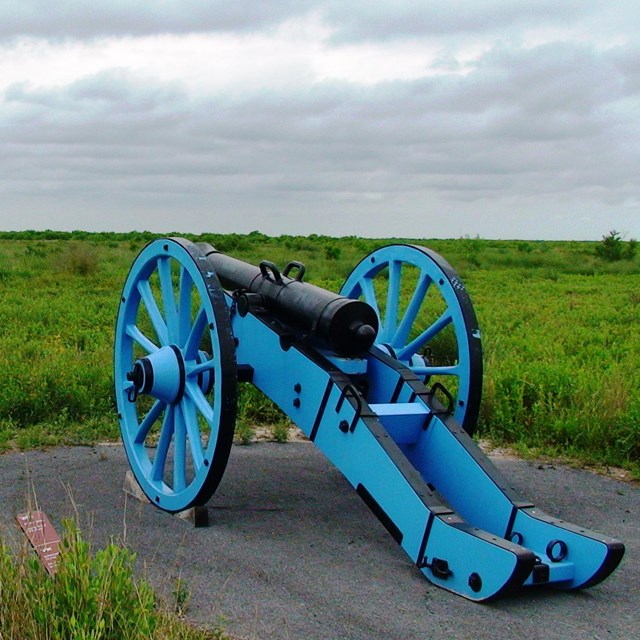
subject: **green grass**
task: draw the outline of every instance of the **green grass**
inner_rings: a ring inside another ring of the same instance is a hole
[[[580,458],[603,464],[626,466],[637,473],[640,456],[640,340],[639,308],[633,294],[640,284],[639,276],[600,275],[587,277],[561,273],[555,280],[545,280],[544,275],[517,281],[508,273],[482,275],[492,288],[490,302],[479,295],[477,307],[483,322],[487,371],[481,417],[481,431],[496,440],[524,446],[548,453]]]
[[[438,251],[459,271],[473,299],[484,336],[485,378],[479,433],[497,443],[626,468],[640,476],[640,258],[612,262],[598,257],[595,242],[492,241],[472,237],[453,240],[412,240]],[[131,264],[140,249],[155,236],[145,233],[119,234],[0,232],[0,372],[0,450],[119,439],[113,401],[112,368],[113,330],[120,291]],[[282,236],[275,239],[254,231],[247,235],[208,235],[192,237],[255,264],[266,258],[281,266],[294,259],[306,263],[309,282],[337,291],[356,263],[372,250],[393,240]],[[275,437],[284,438],[286,418],[256,391],[242,384],[237,439],[251,441],[254,425],[280,425]]]
[[[46,573],[33,553],[25,549],[16,553],[0,540],[0,638],[8,640],[67,640],[71,638],[79,640],[224,640],[228,638],[220,628],[209,630],[198,629],[186,623],[179,615],[184,612],[188,602],[188,590],[182,582],[176,586],[174,603],[162,602],[147,582],[134,576],[135,556],[126,548],[113,543],[94,551],[73,523],[66,522],[56,575],[53,579]]]

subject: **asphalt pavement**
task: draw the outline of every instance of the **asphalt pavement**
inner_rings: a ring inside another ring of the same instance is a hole
[[[198,623],[215,624],[222,621],[229,634],[241,640],[370,640],[563,639],[623,640],[640,638],[640,487],[568,467],[497,457],[494,462],[528,498],[550,514],[616,537],[626,544],[626,555],[617,571],[606,582],[578,593],[539,588],[526,590],[489,604],[476,604],[435,587],[423,577],[339,473],[311,443],[234,445],[226,475],[209,505],[211,527],[198,528],[125,495],[122,488],[128,466],[121,446],[76,447],[0,455],[0,536],[20,540],[14,517],[32,503],[32,486],[39,506],[58,528],[62,519],[77,514],[83,529],[97,546],[115,537],[137,552],[141,570],[159,590],[169,595],[180,577],[190,593],[187,617]]]

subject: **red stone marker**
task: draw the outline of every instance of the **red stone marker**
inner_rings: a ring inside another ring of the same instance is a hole
[[[59,549],[60,539],[52,524],[44,512],[40,511],[34,511],[23,514],[17,515],[16,520],[31,544],[36,551],[39,558],[45,569],[50,575],[54,575],[56,571],[57,559],[60,553]]]

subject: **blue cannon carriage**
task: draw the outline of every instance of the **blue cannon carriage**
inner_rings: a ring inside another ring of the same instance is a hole
[[[620,563],[625,547],[617,540],[553,518],[516,493],[471,437],[477,421],[482,387],[482,351],[480,330],[467,291],[453,268],[441,256],[423,247],[393,244],[370,253],[354,268],[338,295],[304,282],[305,265],[291,261],[282,272],[270,261],[255,267],[217,251],[214,247],[177,238],[152,241],[137,257],[125,282],[118,311],[115,341],[115,391],[124,446],[135,478],[151,502],[170,513],[205,504],[214,493],[225,471],[234,435],[238,382],[250,382],[272,400],[337,467],[423,574],[433,583],[472,600],[485,601],[526,585],[551,585],[562,590],[589,587],[605,579]]]

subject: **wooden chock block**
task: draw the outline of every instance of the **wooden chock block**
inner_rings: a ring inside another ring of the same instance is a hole
[[[200,506],[195,506],[183,511],[173,514],[177,517],[188,522],[197,528],[208,527],[210,523],[209,520],[209,512],[206,505],[198,505]]]
[[[198,505],[172,515],[188,523],[197,528],[204,527],[208,527],[210,523],[209,518],[209,512],[206,505]],[[123,489],[125,493],[142,502],[153,504],[146,495],[140,486],[131,470],[126,471]]]

